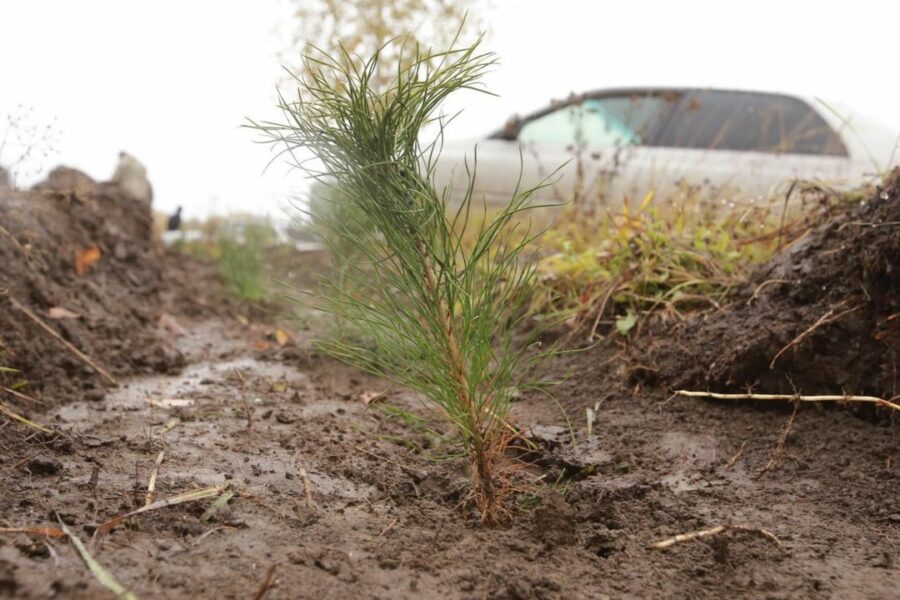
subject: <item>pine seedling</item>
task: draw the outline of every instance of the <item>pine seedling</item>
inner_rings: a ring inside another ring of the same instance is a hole
[[[336,210],[318,211],[318,226],[328,247],[345,255],[341,279],[325,279],[316,306],[353,325],[366,341],[328,340],[318,343],[326,352],[377,375],[385,376],[417,392],[450,424],[471,467],[473,485],[471,497],[484,524],[495,524],[510,513],[504,497],[510,490],[505,448],[518,434],[508,419],[512,399],[534,369],[535,362],[549,354],[520,336],[535,278],[534,263],[522,254],[535,237],[523,223],[534,189],[517,191],[503,210],[484,219],[474,218],[472,186],[474,166],[470,170],[470,184],[460,205],[449,202],[449,190],[436,190],[432,177],[443,137],[444,120],[436,112],[445,97],[459,90],[482,90],[478,80],[495,61],[490,53],[479,53],[478,45],[437,53],[416,52],[412,61],[400,61],[392,84],[380,93],[369,84],[378,71],[379,53],[364,61],[353,57],[306,56],[296,100],[279,99],[285,121],[248,124],[292,159],[293,164],[332,191],[326,201],[342,203]],[[298,150],[312,151],[321,168],[295,158]],[[430,143],[419,142],[425,126],[435,126],[438,132]]]

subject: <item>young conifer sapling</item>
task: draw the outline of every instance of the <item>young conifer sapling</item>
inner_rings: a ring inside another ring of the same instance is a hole
[[[280,96],[281,122],[249,122],[271,142],[327,191],[316,202],[332,203],[331,209],[315,211],[316,225],[328,247],[343,256],[341,278],[325,279],[316,304],[359,331],[361,342],[336,339],[319,342],[320,347],[334,356],[417,391],[451,424],[472,470],[472,498],[483,523],[494,524],[509,515],[506,447],[517,434],[509,419],[511,400],[527,384],[535,363],[547,354],[515,338],[523,323],[535,279],[534,265],[522,255],[534,237],[523,224],[534,189],[517,191],[503,209],[487,218],[472,218],[482,208],[472,193],[474,166],[469,170],[470,183],[461,203],[451,203],[449,190],[436,190],[432,177],[440,150],[445,122],[437,110],[448,95],[460,90],[482,90],[478,80],[495,61],[490,53],[479,53],[477,45],[435,53],[415,51],[412,61],[401,61],[391,84],[377,91],[370,83],[378,70],[379,53],[364,61],[350,56],[307,55],[294,100]],[[433,125],[438,132],[428,144],[419,141],[424,127]],[[310,151],[319,165],[295,157]]]

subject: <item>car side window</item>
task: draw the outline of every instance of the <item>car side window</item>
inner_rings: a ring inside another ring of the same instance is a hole
[[[654,137],[661,130],[680,97],[679,92],[669,91],[642,92],[619,95],[603,96],[592,100],[602,106],[607,113],[626,125],[638,137],[635,143],[652,146]]]
[[[691,93],[681,102],[654,145],[669,147],[837,156],[847,156],[847,150],[840,138],[817,112],[800,99],[773,94],[703,90]]]
[[[639,142],[639,135],[615,115],[605,109],[602,103],[593,99],[587,99],[577,103],[564,106],[551,112],[527,121],[519,130],[517,138],[522,144],[543,143],[563,144],[572,146],[581,145],[592,147],[615,147],[631,145]]]

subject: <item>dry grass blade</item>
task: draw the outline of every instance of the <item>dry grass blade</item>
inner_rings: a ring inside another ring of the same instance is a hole
[[[169,498],[157,501],[139,508],[123,515],[118,516],[103,523],[96,530],[95,537],[104,534],[131,517],[144,513],[166,507],[191,502],[197,501],[219,495],[228,486],[222,485],[218,485],[191,491]]]
[[[876,404],[892,410],[900,411],[900,404],[895,403],[896,397],[889,400],[873,396],[843,395],[812,395],[808,396],[789,394],[727,393],[721,393],[697,391],[679,390],[674,392],[674,395],[683,397],[734,400],[749,400],[790,402],[794,401],[810,403],[835,402],[839,403],[843,402]]]
[[[392,459],[367,450],[358,446],[353,447],[357,450],[375,458],[394,465],[411,475],[418,478],[424,478],[426,474],[404,464]]]
[[[118,381],[88,356],[82,352],[69,342],[63,338],[60,334],[41,319],[29,309],[12,297],[8,296],[10,303],[17,309],[24,314],[42,329],[61,343],[68,350],[113,386],[118,385]]]
[[[4,227],[0,224],[0,233],[8,237],[12,243],[19,251],[22,255],[25,260],[26,264],[29,268],[33,268],[31,262],[31,256],[27,249],[21,245],[17,239]]]
[[[36,535],[46,537],[65,537],[66,533],[62,530],[57,528],[43,527],[4,527],[0,529],[0,534],[21,534]]]
[[[119,583],[106,569],[95,560],[79,538],[68,529],[64,523],[60,521],[61,530],[70,540],[87,566],[98,582],[104,587],[108,589],[118,597],[127,600],[137,600],[137,596]]]
[[[52,434],[52,430],[44,426],[30,420],[16,413],[9,408],[4,403],[0,402],[0,413],[4,414],[10,418],[27,426],[38,430],[45,433]]]
[[[226,489],[210,506],[201,516],[200,521],[204,522],[208,521],[213,515],[227,505],[227,504],[234,495],[234,491],[230,489]]]
[[[312,486],[307,473],[305,469],[301,468],[299,472],[301,479],[303,483],[305,496],[306,505],[308,510],[315,510],[315,507],[312,494]]]
[[[165,456],[165,451],[160,451],[155,461],[148,484],[147,493],[145,499],[145,506],[152,504],[155,490],[156,479],[157,479],[159,468]]]
[[[41,405],[43,402],[37,399],[32,397],[10,388],[4,386],[0,386],[0,390],[9,394],[19,399],[35,404]]]

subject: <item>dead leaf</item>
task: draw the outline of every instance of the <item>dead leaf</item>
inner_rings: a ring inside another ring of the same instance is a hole
[[[99,248],[95,247],[90,247],[77,253],[75,259],[75,271],[78,276],[84,276],[93,264],[100,260],[102,254]]]
[[[160,429],[158,433],[164,434],[170,431],[179,424],[182,422],[178,417],[174,417],[167,420]]]
[[[163,313],[159,318],[158,323],[158,327],[171,333],[177,336],[183,336],[187,335],[187,331],[179,324],[173,316],[167,313]]]
[[[279,346],[283,347],[294,340],[288,332],[280,328],[275,330],[275,338]]]
[[[234,318],[242,325],[246,327],[247,326],[249,326],[249,319],[246,317],[242,315],[238,314],[234,314]]]
[[[81,317],[81,315],[77,313],[71,311],[63,307],[51,307],[48,311],[48,316],[52,319],[77,319]]]
[[[368,406],[384,398],[385,396],[384,392],[364,391],[359,394],[359,399],[367,406]]]
[[[269,349],[270,348],[270,344],[264,341],[259,340],[261,341],[258,341],[254,342],[254,347],[258,350],[264,351]]]

